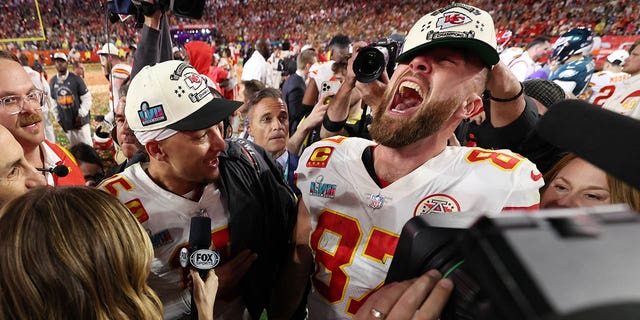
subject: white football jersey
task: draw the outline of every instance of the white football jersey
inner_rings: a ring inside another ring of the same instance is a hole
[[[626,79],[630,77],[629,73],[621,72],[614,72],[605,70],[593,74],[589,84],[589,90],[591,93],[589,99],[590,103],[602,106],[615,92],[617,87]]]
[[[222,203],[219,189],[213,184],[206,185],[199,201],[193,201],[165,190],[156,184],[147,174],[143,165],[137,163],[127,168],[123,172],[103,181],[98,188],[106,191],[117,197],[131,212],[138,220],[150,236],[154,249],[154,257],[148,282],[151,288],[157,293],[163,304],[165,319],[174,319],[182,317],[190,312],[190,290],[187,284],[188,271],[180,266],[179,259],[179,253],[182,248],[188,246],[191,216],[205,215],[211,218],[212,243],[224,259],[229,242],[228,221],[228,215]],[[232,311],[227,304],[220,309],[216,303],[216,319],[222,312],[237,316],[243,314],[244,306],[234,301]]]
[[[332,67],[334,62],[335,61],[331,60],[327,62],[318,62],[311,66],[309,70],[309,77],[314,79],[316,85],[319,93],[323,91],[321,87],[323,82],[335,80],[334,72],[332,71]]]
[[[313,251],[316,269],[312,277],[313,288],[309,297],[309,319],[350,319],[374,290],[382,286],[392,259],[403,226],[412,217],[425,214],[458,214],[462,211],[470,211],[498,213],[504,210],[538,208],[540,198],[538,190],[543,184],[542,175],[530,161],[507,150],[487,150],[479,148],[448,147],[440,154],[402,178],[381,189],[369,175],[361,158],[365,148],[376,143],[358,138],[331,137],[314,144],[305,150],[300,160],[297,172],[297,184],[312,218],[312,232],[309,245]]]
[[[529,55],[525,50],[519,57],[517,57],[508,64],[508,67],[520,82],[524,81],[529,76],[541,68]]]
[[[524,49],[520,47],[509,47],[503,51],[499,54],[500,60],[506,64],[507,66],[514,60],[524,53]]]
[[[636,75],[625,80],[617,87],[616,91],[611,98],[607,100],[603,107],[604,108],[636,119],[640,119],[640,75]]]

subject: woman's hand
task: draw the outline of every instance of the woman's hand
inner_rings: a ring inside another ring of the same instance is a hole
[[[208,275],[206,281],[201,278],[197,270],[190,269],[190,273],[193,285],[193,301],[195,302],[198,312],[199,319],[204,320],[213,320],[213,312],[215,300],[218,289],[218,278],[214,270],[212,269],[208,271]]]

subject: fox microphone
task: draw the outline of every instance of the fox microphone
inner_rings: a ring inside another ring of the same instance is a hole
[[[194,268],[198,270],[200,277],[205,281],[209,270],[217,266],[221,258],[218,253],[209,249],[211,245],[211,218],[203,216],[196,216],[191,218],[190,232],[189,237],[189,249],[183,248],[180,253],[180,264],[185,268],[190,265]],[[198,312],[192,292],[191,305],[191,311],[192,319],[198,319]]]
[[[55,167],[47,168],[36,168],[36,170],[44,172],[48,172],[56,175],[59,177],[64,177],[68,175],[69,173],[69,168],[64,165],[56,165]]]

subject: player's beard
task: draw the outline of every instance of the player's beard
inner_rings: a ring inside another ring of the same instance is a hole
[[[373,140],[385,146],[397,148],[409,145],[421,139],[435,134],[442,126],[453,114],[458,103],[458,99],[452,98],[439,101],[429,102],[428,105],[423,101],[416,113],[409,119],[392,117],[385,113],[386,108],[394,97],[394,93],[386,96],[380,107],[375,110],[372,124],[369,131]]]

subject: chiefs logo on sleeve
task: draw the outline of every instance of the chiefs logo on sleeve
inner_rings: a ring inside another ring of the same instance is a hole
[[[309,158],[306,165],[307,167],[324,168],[327,166],[330,157],[335,147],[325,146],[321,146],[323,147],[318,147],[314,149]]]

